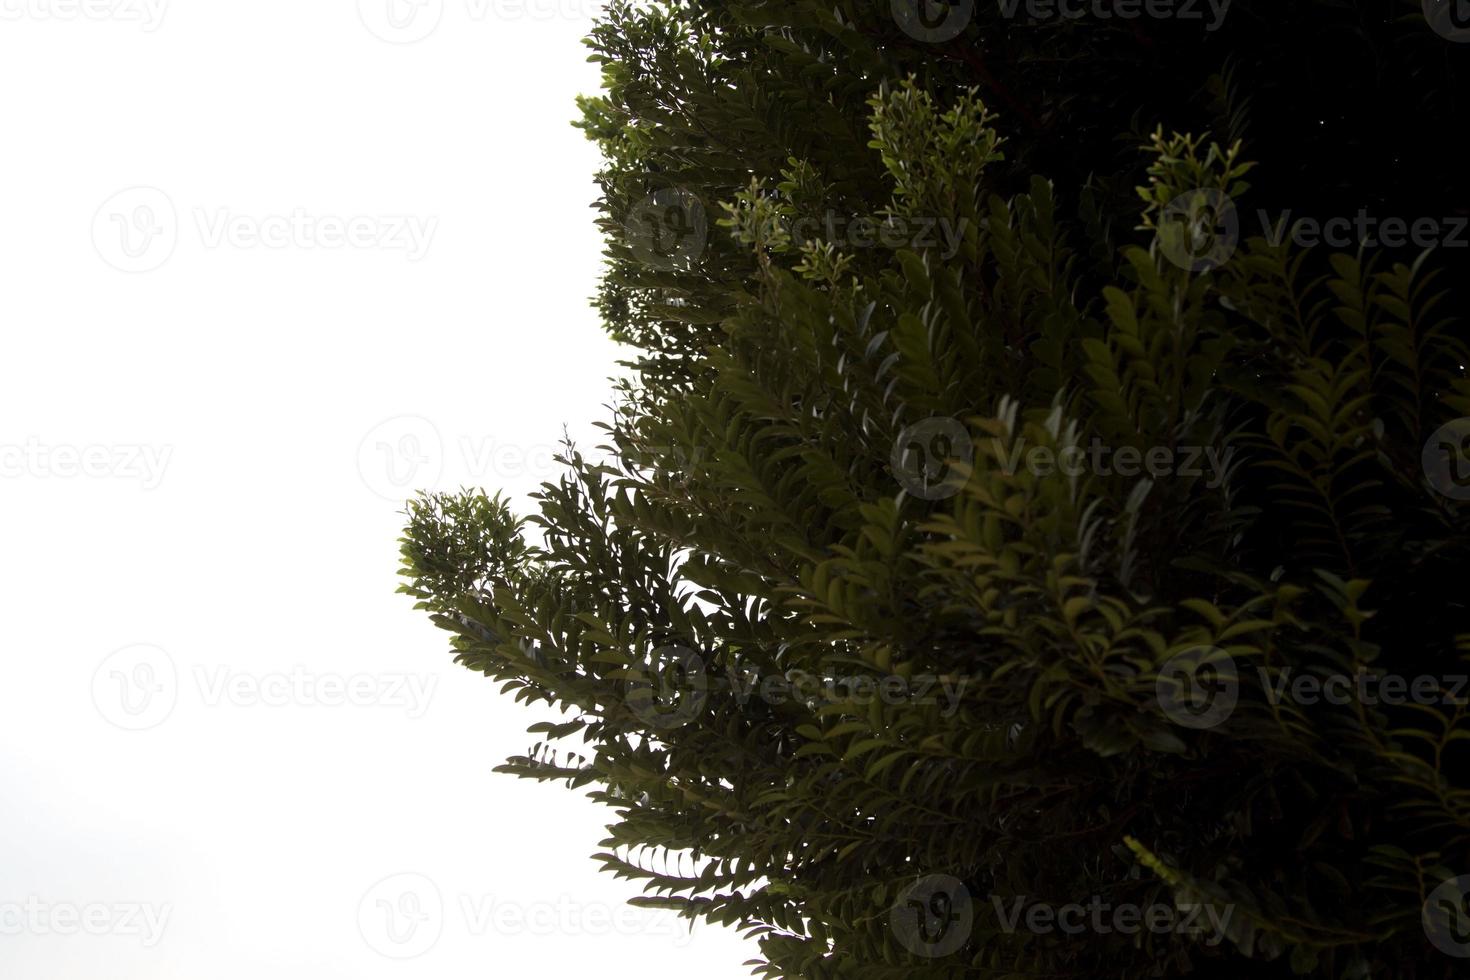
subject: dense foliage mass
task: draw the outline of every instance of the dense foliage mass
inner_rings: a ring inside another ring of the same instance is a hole
[[[1024,4],[870,0],[669,0],[613,5],[588,41],[605,75],[580,124],[606,155],[600,206],[609,264],[597,305],[637,368],[610,411],[605,447],[567,450],[565,474],[524,518],[480,491],[413,501],[403,545],[405,588],[451,634],[458,661],[557,711],[532,728],[541,741],[503,770],[586,788],[617,812],[600,861],[647,886],[645,901],[758,935],[757,972],[783,977],[1393,977],[1450,977],[1470,949],[1463,889],[1470,876],[1470,588],[1467,348],[1455,231],[1467,213],[1462,174],[1468,46],[1433,28],[1418,0],[1243,0],[1171,18],[1053,17]],[[1436,241],[1394,241],[1386,219],[1432,220]],[[1315,245],[1302,229],[1353,218],[1347,246]]]

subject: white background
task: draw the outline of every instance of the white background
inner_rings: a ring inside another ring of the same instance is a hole
[[[383,0],[172,0],[0,0],[0,320],[6,369],[0,400],[0,974],[27,980],[567,976],[746,976],[753,948],[732,933],[623,910],[638,886],[601,873],[590,859],[611,815],[564,788],[490,774],[493,766],[530,744],[523,727],[546,716],[513,704],[488,680],[452,664],[445,637],[395,591],[401,499],[415,487],[481,485],[523,496],[555,471],[548,459],[564,425],[590,445],[620,357],[589,306],[602,260],[592,211],[597,152],[571,125],[575,95],[598,87],[580,40],[591,24],[591,0],[401,0],[396,30]],[[432,234],[404,238],[404,218]]]

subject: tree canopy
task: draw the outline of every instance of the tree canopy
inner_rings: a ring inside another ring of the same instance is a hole
[[[450,633],[457,660],[543,710],[532,747],[503,771],[584,788],[616,813],[597,860],[647,888],[642,902],[745,928],[760,940],[755,972],[785,978],[1203,976],[1446,977],[1470,954],[1469,673],[1470,389],[1464,321],[1462,152],[1470,47],[1447,35],[1434,0],[1092,2],[1057,5],[923,0],[662,0],[612,4],[587,41],[605,79],[578,123],[604,154],[598,217],[608,245],[597,309],[636,370],[613,394],[602,447],[566,447],[564,472],[523,516],[481,489],[412,500],[402,547],[404,589]]]

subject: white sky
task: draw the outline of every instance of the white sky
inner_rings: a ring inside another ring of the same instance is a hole
[[[543,479],[563,423],[590,444],[617,356],[588,304],[601,264],[591,210],[596,153],[570,125],[574,95],[597,88],[579,39],[590,26],[591,0],[403,0],[391,22],[385,0],[0,0],[0,324],[6,368],[0,406],[0,975],[40,980],[481,978],[489,975],[746,977],[753,944],[702,925],[691,938],[664,916],[623,911],[638,886],[600,873],[591,859],[610,814],[565,789],[490,774],[491,767],[530,744],[524,726],[543,717],[503,699],[492,682],[451,664],[446,638],[395,593],[399,496],[416,486],[487,485],[523,495]]]

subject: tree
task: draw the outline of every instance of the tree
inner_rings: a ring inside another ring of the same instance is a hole
[[[423,495],[408,506],[402,586],[451,635],[456,660],[557,713],[530,728],[540,741],[502,771],[584,788],[617,813],[598,860],[647,887],[643,903],[746,928],[761,941],[757,972],[780,977],[1121,976],[1449,977],[1466,940],[1461,891],[1470,884],[1468,659],[1465,449],[1470,423],[1466,343],[1448,247],[1299,247],[1303,218],[1435,216],[1446,233],[1464,202],[1442,140],[1464,121],[1465,54],[1404,3],[1236,3],[1215,33],[1183,20],[1049,19],[959,3],[918,10],[852,0],[670,0],[613,6],[588,41],[605,74],[580,123],[606,154],[600,217],[609,263],[598,306],[638,371],[618,392],[597,453],[566,447],[564,474],[524,517],[484,492]],[[1249,212],[1281,204],[1292,216],[1253,229]],[[960,34],[935,29],[968,9]],[[1358,84],[1368,62],[1384,86]]]

